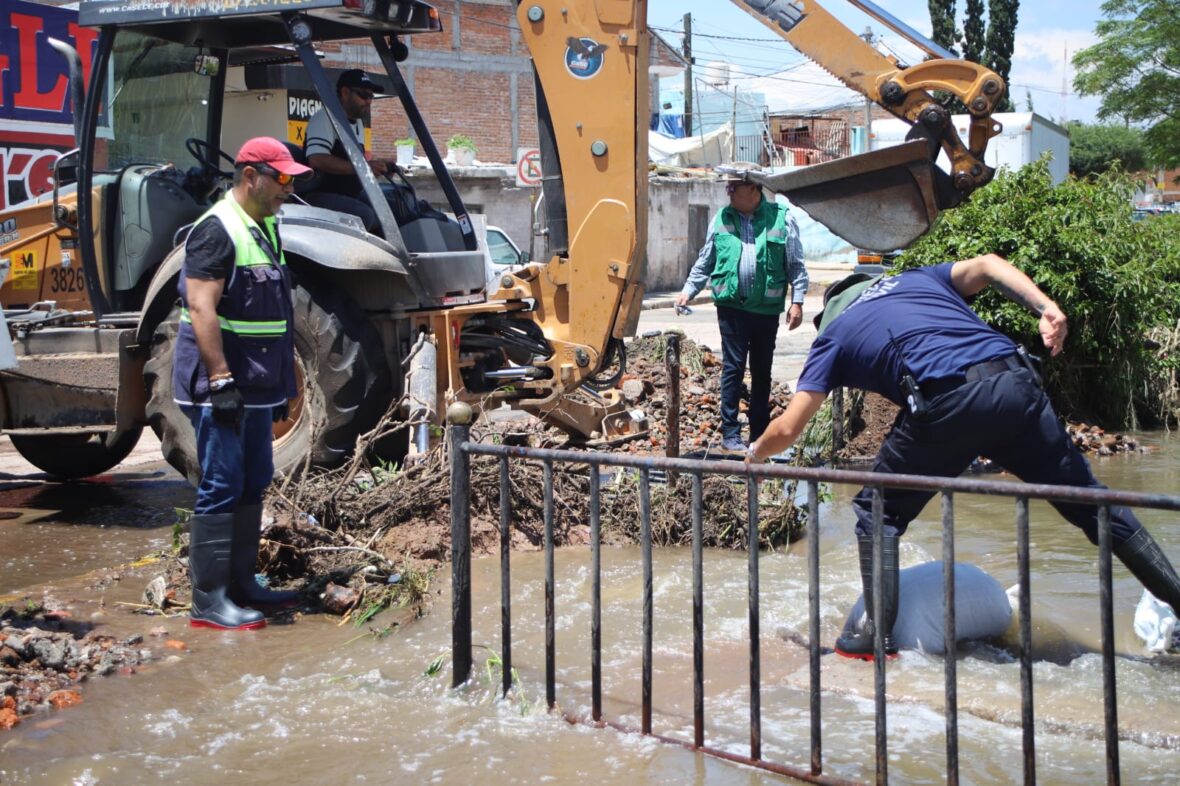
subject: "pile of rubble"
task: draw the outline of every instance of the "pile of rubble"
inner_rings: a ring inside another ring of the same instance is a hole
[[[1099,456],[1107,456],[1119,453],[1144,451],[1143,447],[1133,438],[1120,433],[1109,433],[1094,425],[1082,423],[1067,422],[1066,427],[1070,437],[1078,448],[1084,453],[1092,453]]]
[[[133,673],[138,665],[155,658],[152,650],[142,646],[142,636],[136,635],[120,641],[111,636],[96,634],[89,624],[72,620],[62,612],[47,611],[34,603],[20,610],[9,606],[0,610],[0,730],[12,728],[25,716],[41,711],[71,706],[81,702],[81,696],[74,686],[92,675],[103,676],[114,673]]]
[[[657,334],[637,338],[628,343],[626,369],[618,384],[629,410],[643,413],[648,430],[636,438],[608,444],[595,440],[587,445],[597,450],[634,453],[665,453],[668,439],[668,403],[670,392],[666,357],[668,334]],[[680,410],[679,414],[680,454],[686,456],[700,456],[721,450],[720,409],[721,359],[707,347],[698,344],[680,334]],[[539,422],[529,421],[526,433],[521,433],[519,422],[483,423],[478,430],[482,434],[516,432],[516,441],[536,447],[564,446],[569,438],[563,431]],[[791,397],[791,392],[787,384],[771,381],[770,415],[772,419],[784,411]],[[744,385],[739,407],[739,418],[744,424],[749,404],[749,387]]]

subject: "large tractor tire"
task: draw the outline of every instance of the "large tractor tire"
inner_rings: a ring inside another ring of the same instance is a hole
[[[10,438],[16,451],[30,463],[47,473],[61,479],[75,479],[100,474],[114,467],[127,457],[137,444],[142,432],[142,426],[135,426],[124,431],[113,431],[90,434],[84,433],[54,434],[11,434]]]
[[[274,450],[275,473],[288,474],[302,469],[310,454],[312,466],[330,467],[338,464],[354,451],[357,437],[374,427],[391,402],[390,376],[379,335],[357,306],[332,287],[312,285],[296,285],[294,316],[298,396],[290,402],[290,419],[274,425]],[[179,314],[177,306],[156,329],[150,358],[144,367],[149,399],[146,409],[149,422],[161,441],[163,453],[168,462],[196,485],[201,479],[192,424],[173,399],[172,368]]]

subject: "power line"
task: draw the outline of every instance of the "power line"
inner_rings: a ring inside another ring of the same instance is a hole
[[[770,39],[735,36],[727,36],[723,35],[699,33],[694,31],[693,38],[705,38],[735,41],[749,43],[760,43],[787,44],[787,42],[781,39]],[[656,30],[660,32],[677,33],[682,32],[673,28],[660,27],[649,25],[649,29]]]

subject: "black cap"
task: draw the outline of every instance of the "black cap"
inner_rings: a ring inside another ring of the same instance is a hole
[[[365,88],[381,93],[382,87],[370,77],[367,73],[360,69],[350,69],[342,72],[338,78],[336,85],[338,91],[341,87],[356,88]]]
[[[824,293],[824,303],[825,309],[830,300],[837,295],[854,285],[875,278],[871,275],[866,273],[853,273],[827,287]],[[824,313],[823,309],[813,317],[813,323],[818,331],[822,321]]]

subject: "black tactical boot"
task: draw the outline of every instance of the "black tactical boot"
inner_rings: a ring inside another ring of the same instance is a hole
[[[1127,540],[1113,549],[1114,553],[1149,592],[1159,600],[1172,606],[1173,610],[1180,614],[1180,578],[1165,554],[1146,528],[1141,528]]]
[[[293,591],[273,591],[260,586],[254,578],[261,536],[262,504],[246,506],[239,506],[233,515],[233,528],[231,562],[231,580],[227,596],[237,605],[251,608],[264,607],[273,610],[289,609],[299,604],[300,593]]]
[[[870,661],[874,659],[874,637],[872,569],[873,538],[858,536],[858,547],[867,622],[861,631],[846,631],[836,640],[835,651],[842,656]],[[883,593],[882,598],[884,651],[887,657],[895,657],[898,651],[892,633],[898,611],[899,583],[899,537],[886,535],[883,540],[881,570]]]
[[[192,516],[189,552],[189,563],[192,580],[192,601],[190,619],[190,626],[235,630],[247,630],[265,627],[266,623],[264,616],[256,611],[239,607],[226,596],[230,577],[230,560],[234,514],[205,514]]]

